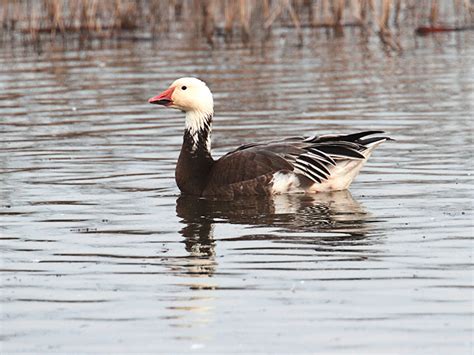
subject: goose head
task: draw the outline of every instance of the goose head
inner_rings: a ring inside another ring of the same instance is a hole
[[[213,114],[213,96],[206,83],[196,78],[190,77],[185,77],[176,80],[164,91],[160,94],[149,99],[148,102],[152,104],[157,104],[187,112],[198,112],[204,114]]]

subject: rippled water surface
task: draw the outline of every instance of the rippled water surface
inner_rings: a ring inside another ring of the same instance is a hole
[[[154,42],[129,40],[96,42],[81,50],[75,41],[57,45],[45,44],[40,52],[18,44],[6,44],[0,51],[0,198],[2,351],[57,352],[263,352],[339,352],[472,353],[473,309],[473,90],[474,36],[470,33],[407,40],[403,54],[385,54],[376,42],[363,43],[357,35],[333,39],[309,33],[302,48],[294,46],[295,39],[283,33],[262,48],[219,44],[213,49],[176,37]],[[294,135],[349,132],[367,129],[383,129],[397,140],[380,146],[348,192],[303,196],[283,196],[222,202],[180,196],[173,177],[184,124],[182,113],[146,104],[147,99],[168,86],[176,77],[193,75],[205,79],[215,94],[216,108],[213,143],[215,157],[241,144]]]

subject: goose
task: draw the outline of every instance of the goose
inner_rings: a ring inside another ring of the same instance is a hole
[[[206,197],[217,197],[233,198],[238,196],[261,195],[271,195],[287,193],[313,193],[346,190],[354,179],[375,148],[381,143],[391,139],[386,136],[372,136],[385,133],[381,131],[366,131],[349,134],[335,134],[304,137],[298,136],[262,143],[252,143],[243,145],[215,160],[211,154],[211,134],[214,111],[213,95],[205,82],[193,77],[185,77],[176,80],[163,92],[149,99],[149,103],[180,110],[185,113],[185,127],[183,141],[175,172],[175,180],[182,194]]]

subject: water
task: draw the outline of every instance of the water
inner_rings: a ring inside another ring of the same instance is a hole
[[[2,352],[129,352],[254,353],[339,352],[472,353],[473,309],[473,179],[473,33],[407,39],[403,54],[384,54],[376,40],[363,44],[357,36],[329,39],[316,33],[307,34],[303,48],[296,48],[294,36],[283,33],[262,49],[220,44],[213,49],[177,35],[157,41],[96,41],[82,49],[73,40],[66,44],[45,44],[41,52],[18,44],[4,45],[0,53],[0,199]],[[222,202],[180,197],[174,182],[174,171],[184,124],[181,113],[147,104],[147,99],[168,86],[175,78],[195,74],[208,82],[216,97],[213,145],[215,157],[245,143],[301,134],[341,133],[369,129],[385,129],[397,141],[380,146],[349,191],[311,196],[283,196]]]

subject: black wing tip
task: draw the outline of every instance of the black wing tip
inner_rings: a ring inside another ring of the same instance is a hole
[[[365,156],[358,151],[339,142],[335,142],[334,144],[326,144],[315,147],[318,150],[330,156],[334,159],[334,158],[353,159],[365,159]]]
[[[349,140],[353,140],[356,141],[360,139],[371,135],[378,134],[385,134],[385,131],[379,130],[369,130],[365,131],[361,131],[357,133],[355,133],[344,135],[340,138],[345,138]]]
[[[396,141],[396,140],[392,138],[387,136],[369,137],[375,134],[384,134],[387,132],[380,130],[373,130],[371,131],[363,131],[358,133],[352,134],[345,136],[346,138],[351,140],[352,141],[357,144],[361,144],[363,145],[381,141]]]
[[[356,133],[346,134],[335,134],[319,135],[315,135],[308,137],[304,137],[304,142],[309,143],[318,143],[326,141],[341,141],[356,142],[360,139],[367,136],[377,134],[383,134],[386,132],[382,130],[367,130],[365,131],[361,131]]]
[[[354,133],[359,135],[361,134],[366,135],[378,134],[382,134],[386,132],[385,131],[379,130],[368,130],[366,131],[361,131],[357,133]]]
[[[368,131],[360,132],[360,134],[365,134],[361,137],[365,137],[370,135],[379,134],[384,134],[387,132],[379,130],[381,131]],[[380,137],[376,137],[380,139],[384,139],[387,141],[397,141],[397,140],[388,136],[384,136]]]

